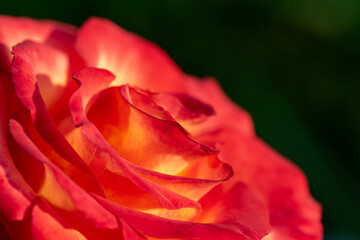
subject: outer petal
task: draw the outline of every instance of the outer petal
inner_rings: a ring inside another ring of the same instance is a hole
[[[10,48],[15,45],[25,40],[32,40],[38,42],[45,42],[51,35],[55,31],[60,30],[64,32],[70,33],[74,32],[75,28],[68,25],[63,24],[52,21],[43,21],[35,20],[30,18],[22,17],[4,16],[0,16],[0,42],[7,45]]]
[[[208,195],[213,199],[204,199],[207,203],[206,209],[205,207],[202,221],[211,220],[212,223],[205,223],[189,222],[167,219],[135,211],[131,209],[116,205],[100,197],[96,197],[101,204],[110,211],[114,212],[119,218],[123,219],[129,224],[146,236],[158,238],[194,239],[214,240],[221,239],[227,240],[236,239],[255,239],[253,240],[261,239],[269,230],[267,219],[267,214],[265,206],[243,183],[235,186],[229,191],[221,196],[219,200],[220,195]],[[252,229],[255,224],[259,228]],[[206,217],[208,212],[211,218]],[[250,223],[247,222],[248,219],[252,219]],[[253,220],[258,221],[254,224]],[[216,213],[214,216],[212,213]]]
[[[239,180],[243,181],[253,186],[261,193],[268,204],[270,211],[270,220],[272,227],[272,231],[267,239],[306,239],[317,240],[322,238],[321,212],[321,208],[317,202],[312,198],[309,192],[305,176],[298,168],[286,159],[278,154],[257,137],[249,137],[243,134],[227,130],[221,130],[200,137],[205,141],[207,140],[212,141],[216,139],[222,154],[222,158],[233,166],[235,170],[235,177],[225,186],[229,187]]]
[[[87,177],[94,187],[92,191],[98,192],[99,194],[103,194],[102,191],[95,178],[87,166],[66,140],[62,134],[58,129],[54,121],[47,110],[39,89],[38,78],[39,75],[47,81],[53,81],[53,83],[65,84],[67,72],[61,64],[65,64],[65,68],[68,66],[67,57],[61,52],[45,44],[41,44],[30,42],[26,42],[14,48],[14,58],[12,63],[11,72],[12,83],[16,94],[21,103],[30,114],[32,120],[38,132],[51,147],[56,152],[67,161],[83,171],[84,177]]]
[[[76,47],[85,61],[86,66],[108,69],[117,76],[114,82],[112,82],[112,86],[118,86],[126,84],[133,86],[138,86],[146,90],[159,91],[167,91],[171,90],[176,91],[184,87],[184,74],[162,50],[153,44],[137,36],[122,29],[113,23],[107,20],[98,18],[91,18],[83,24],[79,31],[77,36]]]

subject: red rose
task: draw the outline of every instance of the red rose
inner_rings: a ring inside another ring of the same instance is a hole
[[[310,195],[305,177],[299,169],[260,140],[255,134],[250,116],[227,98],[215,80],[211,79],[200,80],[183,73],[160,48],[104,19],[92,18],[78,29],[61,23],[3,16],[0,20],[0,135],[0,201],[1,236],[17,239],[257,239],[307,239],[322,239],[321,211],[319,205]]]

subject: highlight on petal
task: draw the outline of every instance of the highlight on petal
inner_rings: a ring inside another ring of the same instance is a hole
[[[181,96],[185,94],[195,98],[214,107],[217,116],[211,118],[204,124],[193,126],[186,125],[186,128],[196,135],[214,129],[219,125],[224,124],[243,132],[254,135],[253,123],[249,114],[234,103],[222,92],[220,87],[215,81],[211,79],[200,80],[190,76],[185,75],[161,49],[149,42],[133,34],[122,29],[113,23],[107,20],[98,18],[91,18],[81,27],[77,36],[76,47],[85,61],[86,66],[93,67],[104,68],[109,70],[116,75],[116,79],[111,83],[111,86],[119,86],[127,84],[133,87],[137,87],[155,92],[168,92],[175,93]],[[192,106],[197,105],[192,100]],[[87,50],[92,48],[92,52]]]
[[[30,18],[24,17],[0,16],[0,42],[7,45],[9,48],[25,40],[30,40],[38,42],[45,42],[49,37],[56,27],[55,22],[51,21],[45,21],[35,20]]]
[[[86,66],[91,67],[103,68],[107,69],[116,75],[116,79],[112,82],[112,86],[118,86],[128,84],[131,86],[138,86],[146,90],[159,91],[175,91],[184,87],[184,74],[174,63],[165,52],[155,45],[147,41],[136,35],[126,31],[108,20],[93,17],[86,21],[81,27],[77,35],[76,48],[85,61]]]
[[[0,47],[3,57],[1,67],[2,65],[1,71],[7,72],[9,68],[11,60],[11,54],[10,56],[11,47],[25,40],[26,39],[30,39],[35,41],[44,42],[48,37],[51,33],[54,27],[53,25],[47,22],[42,22],[28,18],[19,18],[8,16],[0,16]]]
[[[74,36],[76,28],[72,26],[65,24],[49,20],[35,20],[30,18],[24,17],[15,17],[11,16],[1,15],[0,18],[0,51],[3,58],[1,61],[0,68],[1,71],[8,72],[10,66],[11,58],[10,52],[12,47],[26,40],[29,40],[42,43],[46,42],[57,43],[53,45],[55,45],[60,48],[66,49],[69,41],[68,37]]]
[[[217,139],[218,143],[217,147],[221,150],[221,155],[222,159],[232,165],[235,171],[234,178],[225,185],[229,187],[234,183],[239,180],[243,181],[252,185],[264,198],[268,205],[270,213],[270,222],[273,230],[267,239],[308,239],[317,240],[322,239],[321,208],[319,204],[313,199],[309,192],[307,181],[303,173],[293,164],[273,150],[257,137],[250,137],[245,134],[227,130],[219,130],[201,137],[204,141],[209,140]]]

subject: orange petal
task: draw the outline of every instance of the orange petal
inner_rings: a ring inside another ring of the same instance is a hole
[[[96,150],[100,150],[100,154],[108,156],[114,169],[120,171],[120,175],[126,176],[128,178],[139,188],[153,196],[164,208],[171,209],[177,209],[187,207],[199,207],[198,203],[187,198],[170,191],[162,186],[150,181],[147,179],[138,175],[135,171],[134,166],[119,156],[115,150],[110,146],[98,130],[85,116],[85,107],[82,103],[87,103],[92,95],[88,93],[95,94],[102,89],[102,85],[99,87],[94,83],[103,81],[104,83],[111,81],[111,74],[104,70],[92,68],[86,68],[74,74],[74,78],[79,80],[81,84],[80,88],[74,93],[70,101],[70,109],[76,124],[81,127],[81,134],[78,135],[80,139],[83,138],[83,140],[80,144],[87,141],[87,144],[91,144]],[[104,161],[104,156],[100,156],[100,164],[107,163],[107,161]],[[96,155],[89,160],[92,161],[97,161]],[[78,151],[81,151],[82,146],[79,147]]]

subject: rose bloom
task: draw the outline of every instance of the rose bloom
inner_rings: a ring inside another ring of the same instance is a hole
[[[210,78],[200,79],[184,74],[159,47],[125,30],[105,19],[91,18],[79,28],[56,22],[1,16],[0,21],[0,220],[0,239],[195,239],[216,240],[220,239],[313,240],[322,239],[321,208],[309,193],[306,178],[300,169],[279,154],[257,137],[250,115],[226,97],[216,80]]]

